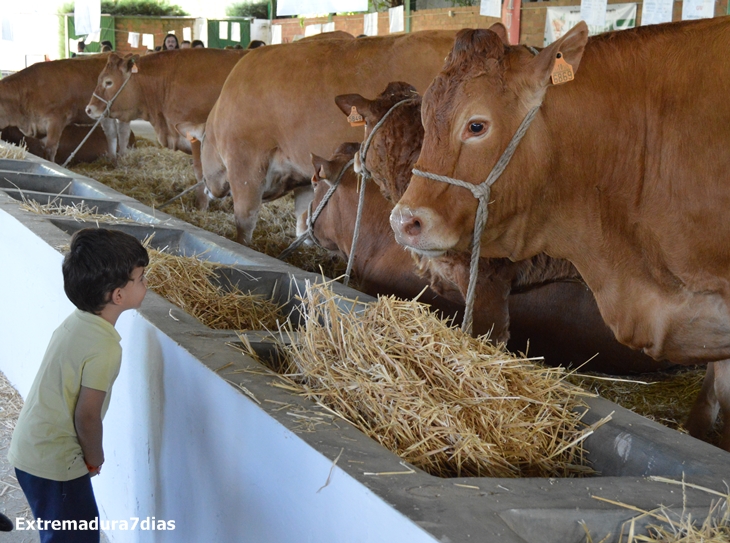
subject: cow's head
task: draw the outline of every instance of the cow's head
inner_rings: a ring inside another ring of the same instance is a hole
[[[140,55],[128,54],[122,57],[116,53],[111,53],[106,65],[98,77],[97,84],[92,97],[86,108],[86,113],[93,118],[98,118],[103,114],[109,101],[113,101],[109,111],[112,118],[117,118],[127,122],[135,119],[137,112],[134,103],[133,94],[128,81],[137,70],[137,62]],[[126,86],[119,92],[123,85]]]
[[[314,172],[312,179],[314,195],[310,210],[314,212],[320,204],[332,185],[337,181],[341,174],[346,177],[349,173],[350,178],[341,180],[341,187],[336,190],[329,201],[323,208],[313,224],[313,234],[319,244],[329,251],[344,256],[340,249],[342,234],[340,230],[341,219],[336,215],[340,207],[335,204],[336,200],[341,199],[346,189],[352,191],[353,187],[344,186],[356,183],[356,177],[352,168],[347,172],[342,171],[360,148],[358,143],[343,143],[335,151],[332,157],[328,160],[313,154],[312,161]],[[306,228],[306,224],[309,211],[305,211],[298,219],[297,230],[303,232]]]
[[[536,55],[524,46],[508,46],[505,28],[500,23],[487,30],[461,30],[442,70],[424,95],[422,110],[424,141],[416,169],[478,185],[486,180],[528,112],[543,101],[558,55],[577,71],[587,39],[586,23],[580,23],[563,37]],[[409,187],[391,214],[391,224],[399,243],[425,256],[437,256],[448,250],[468,251],[471,244],[478,201],[466,188],[413,175]],[[482,236],[482,256],[511,256],[512,248],[493,245],[485,251],[485,243],[501,241],[509,221],[520,220],[539,194],[540,166],[538,161],[540,143],[549,137],[540,112],[533,122],[504,173],[492,187],[487,226]]]
[[[373,100],[369,100],[358,94],[339,95],[335,99],[336,104],[348,116],[354,106],[365,120],[365,140],[369,137],[374,127],[395,105],[404,100],[410,100],[392,111],[374,135],[366,154],[366,167],[386,198],[394,203],[398,201],[407,188],[411,175],[411,170],[420,152],[423,135],[423,129],[420,119],[421,98],[413,86],[403,82],[391,82],[383,92]],[[360,156],[356,160],[356,169],[359,173]]]

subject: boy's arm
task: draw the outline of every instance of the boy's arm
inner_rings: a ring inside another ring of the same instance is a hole
[[[99,468],[104,461],[104,455],[102,445],[103,434],[101,412],[106,392],[82,386],[81,387],[74,415],[75,426],[80,445],[87,465]],[[97,468],[91,475],[99,473]]]

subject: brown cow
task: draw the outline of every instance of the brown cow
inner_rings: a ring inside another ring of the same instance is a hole
[[[116,95],[123,83],[127,82],[110,107],[110,116],[127,122],[137,119],[144,119],[152,124],[160,144],[170,149],[179,150],[193,155],[195,173],[198,180],[202,179],[200,164],[200,144],[191,132],[188,138],[188,126],[204,123],[213,106],[230,71],[249,50],[221,50],[204,48],[163,51],[145,56],[128,54],[123,57],[115,53],[109,55],[108,61],[99,74],[94,95],[87,104],[86,113],[96,119],[103,113],[107,102]],[[198,194],[198,207],[205,208],[208,202],[201,189]]]
[[[523,259],[543,251],[573,262],[595,295],[602,316],[620,341],[654,356],[680,363],[711,362],[707,379],[687,425],[692,435],[703,436],[720,408],[724,416],[722,447],[730,451],[730,313],[728,306],[730,271],[730,224],[723,215],[730,202],[727,178],[730,167],[730,114],[722,92],[730,74],[724,55],[730,44],[730,20],[715,19],[650,26],[588,38],[584,22],[535,56],[525,48],[506,46],[504,29],[461,31],[443,70],[423,99],[424,145],[416,168],[425,175],[440,174],[474,184],[482,184],[531,108],[540,107],[506,170],[492,187],[487,225],[481,236],[481,256]],[[433,256],[449,250],[469,250],[475,219],[476,199],[462,187],[416,175],[391,216],[398,241],[415,251]],[[554,67],[565,62],[573,67],[575,80],[554,87],[549,84]]]
[[[0,80],[0,130],[9,126],[17,126],[24,135],[37,138],[44,147],[43,158],[54,161],[63,130],[68,124],[93,124],[93,120],[85,113],[85,106],[94,89],[97,77],[106,62],[106,55],[92,55],[86,57],[37,63]],[[126,151],[130,128],[128,123],[118,125],[113,119],[105,119],[101,124],[108,140],[108,155],[113,157]]]
[[[513,263],[506,259],[481,259],[480,268],[482,289],[477,292],[474,333],[482,334],[492,330],[492,337],[499,341],[508,341],[509,349],[525,352],[529,341],[531,355],[544,356],[550,364],[580,364],[599,353],[584,369],[612,373],[633,373],[656,370],[668,366],[619,344],[602,320],[592,294],[571,264],[541,255],[526,261]],[[374,134],[366,155],[366,167],[387,198],[396,202],[408,186],[411,171],[421,149],[423,130],[420,120],[421,101],[414,88],[406,83],[392,83],[373,101],[358,95],[337,96],[335,101],[345,113],[354,105],[366,119],[366,136],[387,113],[387,118]],[[420,273],[429,279],[416,279],[415,262],[392,248],[398,246],[387,222],[393,204],[383,200],[383,196],[369,193],[376,190],[372,183],[368,183],[369,208],[363,215],[355,263],[362,257],[368,264],[361,278],[376,276],[405,285],[412,283],[417,292],[426,284],[436,283],[437,291],[458,305],[462,315],[469,276],[469,257],[461,252],[438,259],[420,259]],[[342,182],[315,225],[315,235],[320,241],[324,238],[346,247],[350,246],[357,204],[354,187]],[[393,255],[378,261],[373,255]],[[315,189],[315,205],[320,198],[316,193],[321,189]],[[401,100],[410,101],[392,109]],[[362,256],[360,246],[368,247]],[[336,215],[337,220],[330,219],[327,214]],[[438,263],[432,270],[427,266]]]
[[[454,31],[428,31],[409,34],[359,39],[319,39],[253,49],[233,70],[207,120],[202,156],[204,177],[212,194],[219,197],[231,192],[233,198],[238,242],[250,243],[261,203],[278,197],[293,189],[306,187],[311,200],[310,180],[312,173],[310,153],[328,157],[341,142],[362,140],[362,130],[342,124],[340,112],[331,99],[338,94],[355,91],[376,95],[391,80],[407,78],[419,89],[424,90],[443,64],[444,58],[453,44]]]
[[[90,163],[108,154],[108,146],[106,136],[98,126],[76,153],[69,164],[73,165],[79,163]],[[92,126],[70,124],[64,128],[55,157],[55,162],[62,165],[72,153],[77,150],[78,146],[86,137]],[[25,137],[18,128],[11,126],[0,130],[0,139],[19,146],[25,145],[28,151],[37,156],[42,156],[45,150],[40,140],[29,136]],[[130,130],[128,146],[133,148],[135,141],[135,135]]]

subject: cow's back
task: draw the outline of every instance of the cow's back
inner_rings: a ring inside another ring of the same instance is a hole
[[[335,104],[334,97],[340,94],[356,92],[366,95],[376,95],[392,80],[406,80],[422,93],[440,69],[444,58],[453,44],[454,31],[426,31],[404,35],[370,38],[317,40],[265,47],[254,50],[236,65],[225,84],[209,122],[213,121],[213,130],[226,134],[233,144],[232,133],[247,139],[264,138],[263,146],[278,147],[308,176],[310,153],[328,157],[341,141],[362,141],[363,129],[350,127]]]

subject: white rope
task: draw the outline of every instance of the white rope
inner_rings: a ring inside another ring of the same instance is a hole
[[[69,156],[63,164],[62,167],[66,167],[90,136],[103,119],[107,117],[109,114],[110,109],[114,101],[121,92],[131,78],[131,71],[114,96],[108,101],[107,101],[95,93],[91,95],[106,104],[106,108],[91,129],[73,152]]]
[[[470,266],[470,275],[466,299],[466,304],[462,328],[464,332],[471,334],[473,323],[473,310],[478,272],[481,237],[487,222],[488,214],[488,205],[492,185],[501,175],[511,159],[517,147],[537,113],[540,106],[535,106],[527,114],[502,155],[484,182],[478,185],[473,184],[449,177],[422,171],[415,168],[411,171],[416,175],[438,181],[444,182],[470,190],[478,202],[472,244],[472,252]]]

